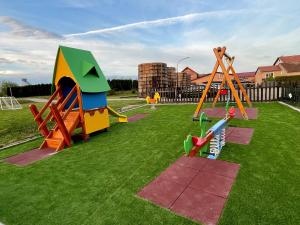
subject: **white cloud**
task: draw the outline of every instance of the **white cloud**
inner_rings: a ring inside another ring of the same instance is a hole
[[[78,0],[63,0],[62,2],[66,5],[71,7],[83,9],[84,8],[88,8],[93,6],[98,2],[95,0],[84,0],[86,1]]]
[[[0,24],[2,24],[7,26],[10,28],[10,32],[14,34],[16,36],[27,37],[46,38],[61,38],[60,35],[41,29],[30,26],[23,23],[11,17],[5,16],[0,16]]]
[[[10,70],[0,70],[0,76],[23,76],[27,74],[23,72],[25,71]]]
[[[193,13],[181,16],[165,18],[161,19],[144,21],[133,23],[118,26],[107,28],[89,31],[81,33],[68,34],[64,36],[66,37],[70,37],[83,36],[99,34],[111,33],[116,32],[130,30],[128,29],[146,28],[156,26],[165,26],[177,23],[184,22],[192,22],[196,20],[204,19],[205,18],[220,17],[224,17],[229,15],[246,13],[250,11],[248,10],[221,10],[219,11],[214,11],[198,13]]]
[[[159,61],[165,62],[172,66],[176,66],[176,61],[180,58],[187,56],[192,57],[179,65],[179,69],[190,66],[200,73],[207,73],[211,71],[215,62],[215,58],[212,49],[218,46],[227,46],[229,53],[236,56],[235,69],[239,72],[256,70],[257,66],[265,64],[272,64],[278,55],[300,54],[300,27],[287,29],[283,32],[277,24],[287,24],[286,17],[273,17],[272,21],[268,20],[271,16],[267,12],[261,13],[251,10],[238,10],[236,11],[217,11],[205,13],[196,13],[183,16],[141,22],[76,34],[70,34],[62,38],[50,35],[46,31],[14,22],[14,19],[0,19],[0,23],[10,24],[11,31],[0,33],[0,63],[1,67],[0,78],[21,77],[28,78],[29,82],[42,82],[47,83],[51,82],[52,74],[58,45],[63,45],[91,50],[107,77],[116,76],[120,77],[137,76],[137,65],[144,62]],[[185,26],[174,33],[166,33],[165,37],[167,41],[163,42],[154,34],[157,27],[163,34],[169,24],[184,23]],[[111,41],[112,35],[121,31],[123,32],[118,41]],[[108,34],[108,38],[88,38],[95,34]],[[160,45],[147,44],[144,39],[157,41]],[[221,31],[216,28],[215,22],[220,26],[227,26]],[[174,36],[179,37],[175,42],[169,41]],[[141,35],[131,36],[126,36],[132,33]],[[148,36],[145,37],[145,30]]]

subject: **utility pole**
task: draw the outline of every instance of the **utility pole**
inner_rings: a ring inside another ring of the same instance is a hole
[[[185,60],[191,58],[189,57],[186,57],[179,59],[176,64],[176,83],[175,96],[177,100],[177,96],[178,82],[178,75],[179,75],[178,71],[178,67],[179,63]]]

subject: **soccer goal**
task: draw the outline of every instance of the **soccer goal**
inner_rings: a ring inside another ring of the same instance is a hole
[[[22,109],[22,107],[15,97],[0,97],[0,109],[3,110],[7,110]]]

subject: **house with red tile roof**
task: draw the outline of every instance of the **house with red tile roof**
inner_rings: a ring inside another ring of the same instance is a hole
[[[197,78],[192,80],[191,79],[192,84],[197,85],[204,85],[208,82],[209,76],[210,78],[211,73],[208,73],[204,74],[199,74]],[[215,75],[213,82],[213,83],[218,84],[220,84],[222,82],[224,75],[223,73],[219,72],[218,71]],[[233,75],[229,74],[229,76],[230,76],[232,80],[233,79]]]
[[[239,73],[236,73],[242,83],[254,83],[255,81],[255,72],[243,72]]]
[[[255,79],[255,72],[243,72],[241,73],[237,73],[237,75],[242,83],[254,83]],[[202,85],[207,83],[211,73],[206,73],[208,74],[198,74],[198,77],[194,79],[191,80],[192,84],[197,85]],[[218,84],[220,84],[222,81],[224,77],[224,74],[220,72],[217,72],[215,75],[213,82],[213,83]],[[234,80],[234,76],[231,74],[229,74],[230,78]]]
[[[281,77],[290,76],[299,76],[300,78],[300,55],[292,55],[290,56],[281,56],[277,58],[273,64],[274,65],[268,66],[259,66],[256,71],[255,74],[255,82],[256,84],[260,84],[265,81],[269,79],[271,80],[274,79]]]
[[[293,55],[289,56],[281,56],[276,59],[273,65],[278,65],[282,63],[300,63],[300,55]]]
[[[281,68],[277,65],[273,65],[271,66],[259,66],[256,71],[255,74],[255,82],[256,84],[260,84],[269,79],[272,79],[276,77],[281,75]]]
[[[185,67],[182,71],[182,73],[186,73],[186,74],[190,75],[191,80],[193,80],[199,77],[200,75],[200,74],[196,72],[196,71],[189,67]]]
[[[300,75],[299,70],[300,72],[300,63],[283,63],[279,64],[279,65],[282,71],[286,74],[291,75],[295,73],[295,75]]]

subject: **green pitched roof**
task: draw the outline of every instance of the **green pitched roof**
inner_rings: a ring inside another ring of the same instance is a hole
[[[77,83],[78,83],[82,92],[106,92],[110,90],[110,87],[104,75],[96,61],[91,52],[89,51],[61,46],[59,46],[58,53],[60,49],[67,63],[75,78]],[[55,68],[54,72],[57,69]]]

